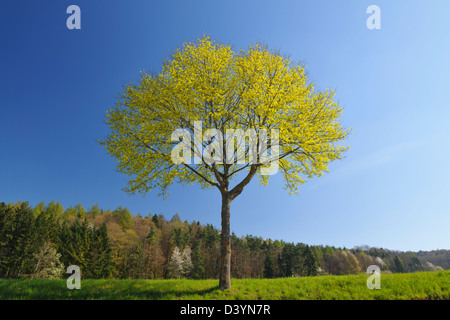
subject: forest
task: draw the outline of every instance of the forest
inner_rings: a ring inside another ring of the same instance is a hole
[[[71,265],[79,265],[83,279],[163,279],[176,278],[199,279],[217,279],[219,271],[220,247],[220,230],[209,224],[203,225],[197,221],[182,221],[177,213],[168,221],[162,214],[134,215],[126,208],[119,207],[114,210],[103,210],[96,204],[87,209],[80,204],[65,209],[59,202],[40,203],[33,207],[26,202],[0,203],[0,278],[58,279],[65,277],[66,268]],[[404,273],[450,269],[450,250],[406,252],[370,247],[365,245],[349,249],[323,245],[310,245],[302,243],[292,243],[249,235],[239,237],[232,233],[232,243],[231,278],[273,278],[299,276],[340,275],[364,273],[369,265],[378,265],[384,273]]]

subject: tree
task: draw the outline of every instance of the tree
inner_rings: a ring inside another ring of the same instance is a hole
[[[203,253],[201,249],[201,240],[197,240],[194,244],[192,252],[192,262],[193,266],[192,270],[191,275],[193,279],[203,279],[204,274],[205,270],[204,265],[204,257]]]
[[[10,204],[0,203],[0,277],[10,278],[19,277],[24,273],[28,272],[33,264],[33,252],[35,248],[35,239],[36,239],[34,214],[27,202],[19,202],[15,204]]]
[[[394,263],[395,265],[396,271],[400,273],[404,273],[405,271],[404,265],[402,260],[401,259],[397,254],[394,259]]]
[[[168,276],[174,278],[181,278],[186,276],[191,273],[193,268],[193,264],[191,258],[191,249],[187,246],[182,253],[176,245],[172,252],[169,263],[168,270]]]
[[[177,182],[184,184],[198,183],[202,188],[217,188],[221,194],[221,257],[219,286],[222,290],[231,288],[230,277],[231,246],[230,241],[230,205],[256,175],[262,185],[267,185],[271,174],[282,171],[288,192],[298,193],[298,186],[314,176],[321,176],[333,160],[340,159],[347,148],[336,144],[346,138],[350,131],[340,125],[339,120],[342,110],[334,100],[333,90],[317,91],[313,83],[308,83],[306,68],[261,45],[255,45],[236,53],[230,46],[211,41],[207,36],[194,43],[189,43],[177,50],[163,66],[159,74],[143,74],[139,83],[127,85],[115,106],[108,112],[106,123],[111,131],[100,143],[112,157],[117,158],[117,171],[131,176],[124,191],[131,193],[145,193],[157,188],[165,198],[171,184]],[[203,123],[209,129],[202,135]],[[270,142],[266,140],[269,129],[271,134]]]
[[[273,264],[272,260],[269,249],[266,253],[265,258],[264,265],[264,269],[263,274],[264,278],[273,278],[274,276]]]
[[[175,213],[175,215],[171,218],[170,222],[176,222],[174,221],[178,222],[181,222],[181,220],[178,214],[179,213]]]
[[[37,241],[41,235],[36,233],[36,221],[32,210],[26,202],[19,201],[18,203],[11,203],[5,206],[4,211],[0,210],[5,213],[4,219],[0,219],[0,229],[2,236],[0,236],[0,274],[4,274],[5,278],[19,277],[23,274],[28,274],[33,271],[34,263],[33,254],[37,248]]]
[[[300,273],[301,268],[300,251],[300,247],[296,246],[292,243],[286,243],[283,248],[281,253],[278,258],[278,261],[281,274],[279,274],[283,277],[289,277]]]
[[[413,253],[410,253],[411,261],[409,264],[409,272],[414,272],[422,270],[422,265],[420,261],[417,256]]]
[[[41,213],[45,211],[46,206],[44,201],[43,201],[39,203],[33,208],[33,213],[34,211],[35,216],[37,216]]]
[[[185,276],[189,275],[192,271],[193,267],[191,256],[192,251],[191,250],[189,247],[185,247],[182,254],[183,268],[183,275]]]
[[[46,241],[43,246],[40,248],[39,252],[34,254],[34,258],[36,259],[36,266],[34,271],[33,278],[44,279],[60,279],[65,271],[64,266],[60,260],[61,255],[57,252],[52,243]]]
[[[101,210],[99,208],[98,204],[95,204],[94,206],[93,204],[89,210],[89,214],[95,219],[98,216],[102,214]]]
[[[116,217],[117,221],[119,224],[124,230],[130,228],[133,224],[133,217],[129,210],[127,208],[123,208],[120,206],[113,211],[113,215]]]
[[[172,229],[172,233],[171,237],[172,237],[174,242],[177,247],[182,248],[183,248],[185,243],[182,234],[182,229],[180,228],[176,228],[176,227]]]
[[[183,277],[184,273],[184,268],[183,257],[178,247],[175,247],[170,258],[170,259],[168,267],[168,273],[169,277],[179,278]]]
[[[71,265],[75,265],[79,266],[84,278],[91,278],[90,258],[91,250],[91,238],[89,235],[89,230],[86,223],[82,222],[77,218],[70,226],[64,221],[60,232],[61,252],[62,256],[61,259],[64,265],[68,266]]]
[[[357,274],[359,273],[361,269],[357,258],[355,256],[351,251],[347,250],[342,252],[345,253],[346,263],[346,273],[349,274]]]
[[[77,213],[77,217],[80,219],[85,219],[86,217],[86,212],[84,208],[81,203],[78,203],[75,207]]]
[[[113,263],[112,258],[112,253],[106,225],[107,224],[103,223],[100,228],[94,227],[92,231],[93,241],[92,249],[93,253],[92,258],[92,271],[93,277],[97,279],[104,278],[110,278],[111,276]]]
[[[318,271],[316,270],[318,269],[317,260],[313,253],[312,249],[308,246],[306,246],[303,251],[303,267],[305,275],[310,276],[312,276],[317,275]]]

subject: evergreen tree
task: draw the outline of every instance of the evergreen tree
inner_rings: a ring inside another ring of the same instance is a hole
[[[205,271],[204,262],[204,255],[201,249],[201,240],[197,240],[193,246],[192,257],[193,269],[192,267],[191,277],[194,279],[203,279]]]
[[[78,218],[83,220],[84,219],[86,218],[86,212],[84,208],[81,203],[78,203],[75,207],[77,216]]]
[[[153,222],[157,228],[160,228],[159,220],[159,216],[156,214],[154,215],[153,215],[151,219],[152,219]]]
[[[79,219],[76,219],[71,226],[68,226],[67,222],[63,222],[61,230],[60,239],[61,247],[60,245],[61,259],[65,266],[74,265],[79,266],[84,278],[93,278],[92,269],[92,254],[91,250],[92,234],[92,230],[89,230],[86,219],[82,224]]]
[[[32,273],[33,267],[33,254],[36,249],[35,240],[38,235],[35,232],[35,223],[34,214],[27,202],[19,202],[16,204],[8,204],[3,209],[4,217],[2,224],[4,223],[1,237],[3,238],[0,242],[0,251],[5,255],[0,257],[0,271],[2,275],[7,278],[19,277],[23,274],[28,274]]]
[[[179,248],[184,248],[185,244],[184,238],[182,234],[182,229],[180,228],[173,228],[172,231],[171,237],[174,244]]]
[[[219,242],[220,236],[216,229],[210,224],[207,224],[203,231],[203,236],[205,240],[205,243],[208,248],[214,248],[216,243]]]
[[[106,225],[104,222],[100,228],[94,228],[93,236],[94,236],[93,246],[95,251],[92,258],[92,273],[93,277],[97,279],[102,278],[110,278],[112,273],[113,264],[112,257],[112,251],[110,246],[110,242],[108,237]]]
[[[143,278],[145,269],[145,261],[144,246],[141,241],[136,241],[138,242],[133,243],[129,249],[127,255],[122,273],[122,278],[131,278],[138,279]]]
[[[264,269],[263,274],[264,278],[273,278],[275,274],[274,273],[272,258],[271,257],[270,252],[271,251],[267,250],[264,263]]]
[[[43,201],[39,203],[33,208],[33,211],[35,215],[36,218],[40,213],[41,213],[45,211],[46,206],[44,201]]]
[[[310,247],[306,246],[304,249],[303,256],[303,266],[304,274],[308,276],[313,276],[317,275],[318,265],[317,260]]]
[[[301,264],[299,250],[299,246],[296,246],[292,243],[286,243],[283,248],[281,254],[279,258],[279,266],[282,277],[289,277],[301,273]]]
[[[147,234],[146,239],[147,243],[152,244],[156,237],[156,233],[153,226],[150,229],[149,233]]]

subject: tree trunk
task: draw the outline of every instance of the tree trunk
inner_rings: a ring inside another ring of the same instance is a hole
[[[231,199],[228,193],[224,192],[222,195],[221,223],[221,250],[220,273],[220,277],[219,286],[222,291],[224,290],[231,289],[230,274],[231,254],[230,231],[230,207]]]

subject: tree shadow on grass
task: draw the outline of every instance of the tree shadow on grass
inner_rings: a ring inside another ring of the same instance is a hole
[[[191,287],[183,289],[175,287],[171,289],[160,288],[152,286],[148,288],[143,287],[137,288],[133,283],[129,283],[125,288],[123,288],[125,292],[129,292],[132,297],[137,299],[158,300],[189,299],[194,296],[205,296],[214,292],[220,290],[218,284],[208,288],[200,288],[196,289]],[[119,291],[118,293],[119,297],[121,295]]]
[[[25,280],[13,281],[7,280],[5,281],[0,281],[0,297],[5,300],[18,299],[35,300],[33,299],[44,300],[134,300],[160,300],[199,299],[220,290],[218,285],[207,285],[199,283],[199,289],[195,287],[196,283],[185,284],[182,282],[154,282],[150,280],[81,280],[81,290],[69,290],[64,280],[49,280],[45,281],[33,280]],[[216,296],[213,294],[212,299]]]
[[[143,281],[137,280],[114,280],[110,283],[104,280],[102,284],[92,282],[84,287],[86,292],[83,292],[83,284],[81,290],[72,295],[70,299],[94,299],[113,300],[117,299],[126,300],[130,299],[137,300],[165,300],[188,299],[205,296],[218,290],[220,290],[218,285],[214,285],[209,287],[201,286],[197,289],[190,284],[184,288],[182,283],[173,282],[171,283],[153,283],[152,280]]]

